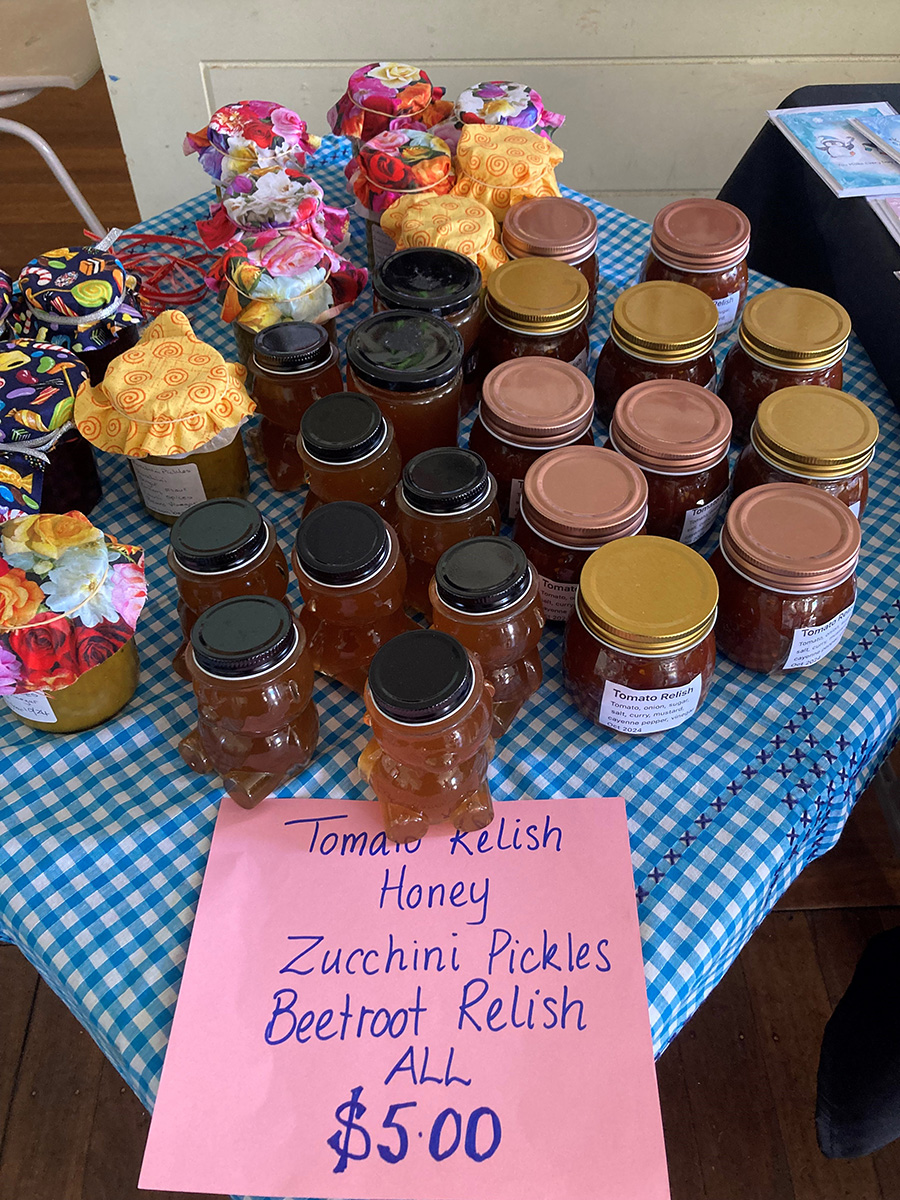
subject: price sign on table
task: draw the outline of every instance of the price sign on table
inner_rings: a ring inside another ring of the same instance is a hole
[[[148,1189],[378,1200],[407,1196],[422,1200],[546,1200],[665,1200],[668,1194],[624,806],[618,799],[502,803],[489,829],[464,834],[438,829],[421,841],[398,848],[380,832],[377,805],[277,798],[247,813],[225,798],[214,836],[140,1181]]]

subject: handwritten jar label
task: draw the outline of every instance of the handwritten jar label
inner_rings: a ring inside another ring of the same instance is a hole
[[[44,692],[39,691],[4,696],[7,705],[17,716],[44,723],[57,723],[57,718]]]
[[[685,514],[682,532],[679,540],[686,544],[692,544],[706,535],[713,524],[719,511],[727,496],[727,490],[706,504],[692,509]]]
[[[151,464],[138,459],[132,459],[132,466],[139,492],[146,507],[153,512],[168,516],[177,516],[194,505],[207,499],[197,465],[193,463]]]
[[[647,734],[676,728],[695,713],[700,702],[702,683],[701,675],[697,674],[691,681],[682,687],[662,689],[637,690],[606,680],[602,694],[599,717],[600,723],[616,731],[631,734]]]
[[[802,668],[816,664],[831,652],[839,643],[853,614],[855,605],[851,604],[828,622],[815,627],[793,630],[791,648],[783,669]]]
[[[578,584],[574,582],[570,583],[565,583],[539,576],[539,587],[546,620],[566,621],[574,609]]]

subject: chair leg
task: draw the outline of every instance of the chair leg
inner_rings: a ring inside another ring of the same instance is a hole
[[[79,189],[55,153],[45,139],[26,125],[4,118],[0,118],[0,132],[6,132],[19,137],[28,142],[38,151],[53,173],[84,221],[87,229],[101,237],[106,234],[106,230],[90,207]]]

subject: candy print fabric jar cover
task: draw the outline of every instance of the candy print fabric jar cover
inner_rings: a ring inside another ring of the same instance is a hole
[[[357,156],[351,159],[344,170],[353,193],[363,208],[379,216],[403,195],[428,193],[438,195],[447,194],[454,185],[455,177],[449,147],[442,139],[424,130],[404,129],[388,131],[378,135],[362,145]]]
[[[351,74],[345,93],[326,116],[332,133],[364,142],[388,130],[407,128],[427,129],[448,118],[453,110],[452,103],[443,99],[445,88],[433,86],[426,72],[408,64],[392,62],[378,62],[363,66]]]
[[[224,188],[237,176],[257,167],[291,167],[303,169],[307,157],[320,147],[320,139],[307,133],[307,124],[293,111],[273,102],[250,100],[225,105],[216,111],[205,128],[193,134],[187,132],[183,145],[184,155],[197,153],[203,170]]]
[[[0,333],[2,333],[11,310],[12,298],[12,282],[10,276],[5,272],[0,269]]]
[[[431,247],[451,250],[464,255],[474,261],[481,271],[484,281],[499,266],[508,261],[508,255],[499,242],[497,223],[491,211],[483,204],[473,198],[450,195],[400,196],[382,215],[381,227],[394,241],[397,249]]]
[[[212,251],[226,248],[261,230],[289,228],[296,230],[338,252],[345,247],[349,238],[349,214],[347,210],[325,204],[323,191],[313,178],[292,167],[257,168],[234,177],[224,190],[221,199],[210,206],[209,219],[197,221],[197,229],[205,245]]]
[[[549,140],[565,121],[565,116],[545,110],[541,95],[530,86],[508,81],[489,81],[479,83],[461,93],[456,101],[449,122],[440,126],[437,131],[448,143],[455,153],[464,125],[502,125],[531,131]]]
[[[457,179],[453,189],[453,195],[468,196],[480,201],[488,207],[498,221],[502,223],[508,209],[523,198],[547,195],[560,196],[554,169],[563,161],[563,152],[548,140],[531,131],[496,125],[466,125],[462,132],[457,151]]]

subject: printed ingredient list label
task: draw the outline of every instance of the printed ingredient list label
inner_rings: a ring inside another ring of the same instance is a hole
[[[601,700],[599,717],[601,724],[620,732],[632,734],[647,734],[676,728],[696,712],[702,689],[702,678],[699,673],[687,684],[679,688],[636,690],[609,681],[605,682]]]

